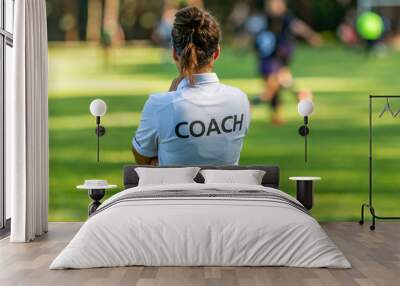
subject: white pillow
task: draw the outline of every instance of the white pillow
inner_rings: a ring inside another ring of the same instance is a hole
[[[266,172],[261,170],[223,170],[205,169],[200,172],[204,178],[206,184],[211,183],[229,183],[240,184],[257,185],[261,185],[264,176]]]
[[[195,183],[194,180],[200,169],[199,167],[193,167],[171,168],[154,168],[138,167],[134,169],[138,175],[139,179],[138,186],[158,185],[175,184]]]

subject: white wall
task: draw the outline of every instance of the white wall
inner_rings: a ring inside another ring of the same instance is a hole
[[[13,59],[12,48],[8,46],[6,46],[6,61],[5,59],[6,66],[5,89],[5,113],[10,112],[9,102],[10,102],[9,97],[11,96],[12,92],[12,82],[11,75],[12,77]],[[5,185],[6,207],[6,219],[10,218],[11,216],[11,196],[10,189],[9,185],[7,181],[7,170],[10,168],[7,168],[7,151],[6,149],[5,164],[6,162],[5,169]],[[6,124],[6,129],[5,140],[7,140],[7,121]],[[6,117],[7,119],[7,114]]]
[[[7,112],[10,112],[10,107],[9,100],[12,93],[12,80],[13,58],[13,49],[6,44],[5,59],[6,68],[5,71],[5,118],[7,118]],[[14,0],[5,0],[5,30],[11,33],[15,32],[14,31]],[[6,219],[11,218],[11,196],[10,189],[9,185],[7,181],[7,170],[10,168],[7,168],[7,150],[5,150],[5,194],[6,204],[5,203],[6,210]],[[7,140],[7,122],[5,122],[5,140]]]

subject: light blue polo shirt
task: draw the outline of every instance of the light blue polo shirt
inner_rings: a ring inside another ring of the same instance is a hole
[[[250,121],[249,101],[245,93],[236,88],[222,84],[215,73],[194,74],[194,85],[191,86],[186,78],[179,84],[177,91],[151,95],[145,104],[142,112],[140,124],[132,141],[132,145],[139,154],[149,158],[158,157],[159,165],[233,165],[238,164],[244,138],[249,127]]]

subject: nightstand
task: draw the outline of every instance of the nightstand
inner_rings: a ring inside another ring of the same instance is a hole
[[[105,180],[85,180],[85,184],[77,186],[77,190],[78,189],[82,190],[83,189],[88,191],[88,195],[92,200],[88,207],[88,213],[89,217],[93,212],[95,212],[97,209],[101,204],[100,200],[103,198],[107,189],[112,189],[117,187],[117,185],[109,185],[107,181]]]
[[[296,181],[296,186],[297,188],[296,193],[296,197],[299,202],[303,204],[306,209],[311,210],[313,206],[314,186],[314,181],[321,180],[321,178],[319,177],[290,177],[289,180]]]

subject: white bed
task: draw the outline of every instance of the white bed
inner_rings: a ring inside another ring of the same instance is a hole
[[[315,219],[307,213],[294,198],[276,189],[262,186],[230,184],[203,184],[193,183],[158,186],[144,186],[131,188],[115,195],[103,203],[95,214],[88,219],[68,245],[51,264],[50,269],[108,267],[135,265],[156,266],[277,266],[351,268],[350,263],[327,235]],[[191,196],[195,193],[200,196]]]

